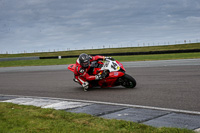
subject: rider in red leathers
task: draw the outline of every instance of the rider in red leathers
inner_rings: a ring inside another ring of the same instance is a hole
[[[84,91],[87,91],[87,89],[92,86],[90,86],[88,81],[97,80],[99,80],[105,77],[105,75],[104,74],[90,75],[88,73],[90,69],[91,63],[93,61],[104,60],[108,58],[112,58],[111,57],[107,57],[98,55],[94,56],[90,56],[84,53],[80,55],[76,62],[75,69],[74,71],[75,77],[74,81],[81,84],[84,89]]]

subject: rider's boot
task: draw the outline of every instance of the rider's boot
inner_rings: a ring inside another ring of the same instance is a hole
[[[89,85],[89,83],[88,82],[84,82],[82,85],[82,86],[84,89],[84,91],[88,91]]]
[[[81,83],[75,78],[74,77],[73,81],[79,84]]]

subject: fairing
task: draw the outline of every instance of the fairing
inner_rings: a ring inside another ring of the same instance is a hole
[[[74,72],[75,66],[75,64],[70,64],[68,67],[69,70],[73,72]]]
[[[124,67],[123,68],[123,64],[116,60],[116,62],[121,68],[122,69],[125,71],[126,71]]]
[[[111,87],[116,85],[116,82],[118,78],[124,76],[124,73],[122,72],[117,71],[115,72],[110,72],[108,77],[99,81],[98,83],[100,86],[105,88],[106,87]]]

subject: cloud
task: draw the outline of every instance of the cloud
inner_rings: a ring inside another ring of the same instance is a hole
[[[137,44],[139,41],[144,42],[165,41],[189,39],[198,39],[200,32],[198,29],[200,26],[199,20],[200,16],[200,2],[197,0],[181,0],[177,1],[171,0],[166,1],[154,0],[148,1],[150,0],[109,0],[111,1],[103,0],[100,1],[96,0],[48,0],[1,0],[0,3],[0,47],[2,51],[19,51],[28,50],[30,51],[44,49],[65,49],[70,48],[72,49],[97,47],[102,46],[105,44],[115,45],[117,46],[123,43]]]
[[[188,17],[186,19],[187,22],[192,24],[196,24],[200,23],[200,17],[192,16]]]

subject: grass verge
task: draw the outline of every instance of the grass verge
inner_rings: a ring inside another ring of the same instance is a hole
[[[163,54],[145,55],[141,55],[123,56],[114,56],[112,57],[121,62],[124,61],[141,61],[158,60],[162,60],[179,59],[187,59],[200,58],[200,52],[196,52],[198,53],[186,53],[168,54]],[[28,60],[10,61],[4,61],[0,62],[0,67],[7,67],[24,66],[33,66],[50,65],[60,65],[69,64],[73,64],[75,63],[77,58],[66,58],[64,59],[50,59],[32,60]]]
[[[110,119],[105,119],[85,114],[78,114],[62,111],[51,109],[42,109],[38,107],[18,105],[9,103],[0,103],[0,133],[9,132],[21,133],[36,132],[64,132],[92,132],[90,133],[99,132],[121,132],[126,133],[124,132],[141,133],[194,133],[194,131],[185,129],[171,128],[157,128],[145,125],[126,121]]]
[[[78,55],[82,53],[93,54],[99,54],[112,53],[116,53],[133,52],[141,52],[158,51],[173,50],[177,50],[194,49],[200,49],[200,43],[194,43],[190,44],[183,44],[171,45],[157,46],[139,47],[134,47],[116,48],[109,48],[101,49],[83,50],[67,51],[53,52],[49,52],[33,53],[15,54],[0,54],[0,58],[18,57],[27,57],[38,56],[42,57],[57,56],[65,56],[74,55]]]

